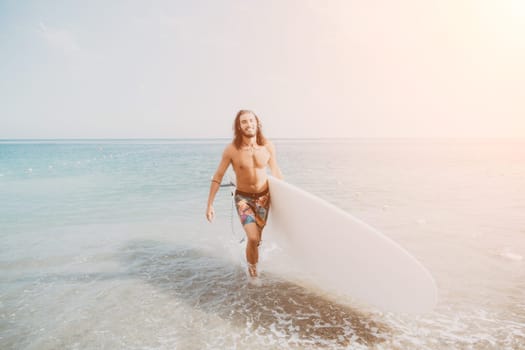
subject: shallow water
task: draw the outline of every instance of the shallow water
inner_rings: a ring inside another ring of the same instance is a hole
[[[230,190],[223,187],[216,200],[217,221],[210,225],[203,219],[210,177],[218,164],[225,140],[101,140],[97,141],[27,142],[0,142],[0,232],[0,349],[217,349],[308,348],[393,349],[520,349],[525,347],[525,140],[276,140],[279,161],[287,180],[333,203],[379,229],[417,257],[431,271],[439,288],[439,300],[434,312],[417,316],[385,313],[360,303],[302,287],[301,281],[309,277],[287,271],[286,254],[266,236],[261,251],[262,286],[247,284],[239,226],[232,212]]]

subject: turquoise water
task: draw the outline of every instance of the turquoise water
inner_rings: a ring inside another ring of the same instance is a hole
[[[460,349],[520,349],[525,341],[525,140],[275,140],[279,162],[287,180],[333,203],[381,230],[416,256],[434,274],[439,290],[439,302],[433,313],[416,317],[390,314],[346,300],[338,300],[301,287],[301,275],[290,276],[280,263],[286,260],[286,252],[267,242],[261,248],[262,287],[247,285],[238,223],[231,207],[230,189],[222,188],[216,199],[217,220],[212,224],[205,222],[204,213],[210,180],[228,140],[6,140],[0,141],[0,239],[0,349],[170,349],[241,348]]]
[[[209,175],[209,168],[215,166],[211,156],[221,146],[198,143],[184,144],[137,144],[125,142],[102,144],[89,142],[80,144],[68,143],[1,144],[1,156],[2,192],[7,204],[2,210],[2,223],[10,229],[58,226],[69,224],[84,224],[96,222],[126,222],[130,220],[149,220],[167,215],[176,203],[202,198]],[[199,164],[200,168],[191,165]]]

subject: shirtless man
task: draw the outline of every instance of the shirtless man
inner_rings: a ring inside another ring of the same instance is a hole
[[[259,119],[251,110],[241,110],[237,113],[234,123],[234,139],[224,150],[221,161],[211,181],[206,213],[207,220],[211,222],[215,215],[213,204],[215,196],[220,186],[221,181],[230,163],[236,175],[236,184],[235,201],[238,214],[247,236],[246,257],[248,264],[248,272],[251,277],[257,277],[258,248],[262,235],[262,231],[266,223],[270,204],[270,197],[266,169],[268,165],[273,176],[282,179],[282,174],[277,164],[274,145],[263,136]]]

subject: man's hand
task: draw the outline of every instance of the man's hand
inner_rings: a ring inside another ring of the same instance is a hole
[[[206,217],[209,222],[212,222],[215,216],[215,212],[213,206],[209,205],[206,212]]]

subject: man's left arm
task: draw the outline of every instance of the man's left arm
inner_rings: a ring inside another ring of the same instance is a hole
[[[270,157],[268,165],[269,165],[271,172],[272,175],[280,179],[283,179],[283,176],[279,167],[277,163],[275,147],[274,147],[273,143],[272,143],[268,141],[267,147],[269,152],[270,152]]]

